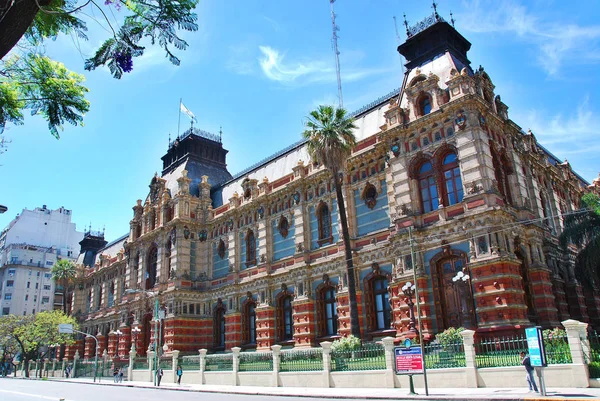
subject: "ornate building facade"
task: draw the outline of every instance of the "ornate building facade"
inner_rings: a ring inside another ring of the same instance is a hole
[[[407,60],[403,87],[355,112],[357,145],[350,155],[343,180],[355,269],[360,322],[363,338],[402,337],[411,334],[411,302],[401,289],[416,273],[424,336],[428,338],[450,327],[469,327],[483,336],[517,331],[529,326],[553,327],[571,317],[600,328],[600,296],[576,281],[572,271],[573,255],[562,252],[557,241],[566,214],[577,210],[582,193],[600,190],[600,179],[590,185],[557,158],[508,118],[508,108],[494,91],[494,84],[483,68],[473,70],[467,57],[470,43],[435,13],[429,22],[409,31],[408,40],[397,49]],[[351,332],[346,267],[335,192],[329,171],[311,162],[302,141],[233,177],[228,173],[221,138],[193,128],[169,145],[161,174],[152,178],[148,195],[134,206],[129,234],[109,244],[86,248],[87,266],[74,292],[73,309],[84,331],[98,336],[103,353],[126,355],[134,341],[139,355],[153,345],[156,331],[168,349],[195,354],[200,347],[215,351],[236,347],[266,349],[275,344],[308,347]],[[92,357],[95,348],[82,340],[67,352]],[[166,314],[158,330],[154,330],[153,314],[156,297]]]

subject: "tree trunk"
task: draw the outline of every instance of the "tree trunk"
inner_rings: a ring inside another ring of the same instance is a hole
[[[0,10],[8,10],[0,14],[0,59],[3,59],[6,55],[17,43],[25,33],[32,23],[39,10],[35,0],[14,0],[14,4],[9,8],[9,6],[12,0],[0,0]],[[52,0],[39,0],[38,3],[42,6],[46,6],[50,4]]]
[[[67,289],[66,280],[63,280],[63,295],[62,293],[63,301],[63,311],[66,316],[67,314]]]
[[[351,335],[361,339],[358,311],[358,306],[356,296],[356,283],[353,263],[352,252],[349,235],[349,231],[345,208],[345,205],[342,190],[342,184],[337,171],[334,171],[334,183],[336,191],[339,213],[341,221],[342,231],[345,251],[345,255],[348,279],[348,287],[350,306]]]
[[[24,374],[26,378],[29,378],[29,359],[25,358],[23,358],[24,368]]]

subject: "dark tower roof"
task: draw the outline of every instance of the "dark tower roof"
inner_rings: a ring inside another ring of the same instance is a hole
[[[104,233],[99,232],[85,231],[83,239],[79,243],[81,247],[80,252],[80,260],[79,258],[78,262],[83,263],[84,266],[94,266],[98,250],[102,249],[108,242],[104,239]],[[84,255],[81,261],[81,255]]]
[[[406,66],[409,70],[420,66],[426,62],[447,51],[449,52],[466,66],[471,65],[467,57],[467,53],[472,44],[466,39],[452,26],[446,22],[438,14],[434,14],[412,27],[407,27],[407,31],[408,39],[398,47],[398,51],[404,56],[407,61]]]
[[[169,181],[173,172],[181,166],[188,172],[188,177],[193,181],[190,185],[190,193],[197,196],[198,194],[198,185],[203,175],[209,176],[208,182],[213,186],[229,180],[233,177],[227,170],[226,157],[228,150],[223,148],[220,136],[195,128],[190,128],[181,136],[169,143],[169,148],[166,154],[162,157],[163,165],[162,177]]]

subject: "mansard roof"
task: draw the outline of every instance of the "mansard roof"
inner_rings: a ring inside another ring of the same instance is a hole
[[[271,182],[293,172],[292,168],[298,165],[298,161],[310,162],[310,158],[306,149],[305,140],[303,139],[253,165],[237,174],[230,180],[212,189],[213,207],[218,207],[229,200],[235,192],[240,191],[242,181],[247,178],[254,179],[262,182],[265,177]],[[398,95],[401,90],[397,89],[381,97],[350,114],[356,121],[357,128],[354,133],[358,142],[379,132],[385,118],[383,112],[390,99]]]

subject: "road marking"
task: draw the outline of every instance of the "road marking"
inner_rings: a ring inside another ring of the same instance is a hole
[[[55,401],[56,401],[57,397],[55,396],[53,397],[36,394],[26,393],[15,391],[4,390],[0,389],[0,393],[6,393],[19,395],[33,397],[50,400]],[[62,400],[67,401],[71,401],[66,399],[60,398]]]

